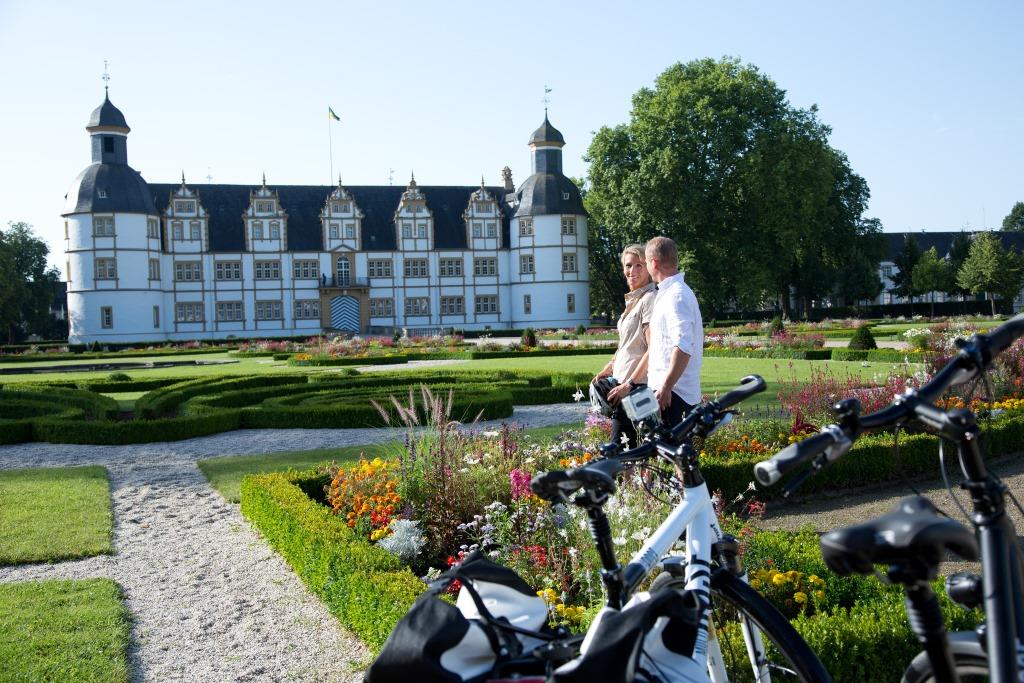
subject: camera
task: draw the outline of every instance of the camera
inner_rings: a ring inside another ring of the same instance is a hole
[[[635,423],[643,423],[652,420],[656,422],[660,421],[660,412],[657,399],[653,391],[646,385],[639,385],[622,399],[621,403],[628,418]]]

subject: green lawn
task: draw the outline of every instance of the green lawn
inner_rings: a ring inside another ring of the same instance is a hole
[[[112,515],[106,469],[98,466],[57,468],[37,468],[0,471],[0,565],[55,561],[112,552]]]
[[[61,580],[0,584],[0,682],[77,682],[114,683],[131,680],[126,654],[130,637],[129,616],[122,602],[120,588],[108,578],[75,581]]]

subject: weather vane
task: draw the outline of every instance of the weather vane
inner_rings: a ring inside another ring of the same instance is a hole
[[[108,93],[110,77],[108,71],[108,61],[104,59],[104,72],[101,79],[105,82],[105,93]]]
[[[389,185],[393,185],[393,177],[394,171],[393,169],[389,168]]]
[[[544,105],[545,111],[545,117],[548,112],[548,107],[550,100],[549,94],[553,90],[545,84],[544,87],[544,95],[542,101]]]

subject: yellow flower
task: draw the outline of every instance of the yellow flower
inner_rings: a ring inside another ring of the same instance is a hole
[[[757,590],[761,588],[762,584],[761,580],[755,578],[750,581],[750,583],[751,587]]]
[[[793,598],[796,602],[802,604],[807,601],[807,594],[801,591],[794,592]]]
[[[824,591],[820,590],[819,590],[814,593],[815,597],[819,600],[823,600],[825,599],[825,595]]]
[[[782,586],[788,581],[785,575],[780,573],[772,577],[772,582],[777,586]]]

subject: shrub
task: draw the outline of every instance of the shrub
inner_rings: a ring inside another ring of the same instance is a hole
[[[128,382],[133,381],[131,377],[125,373],[119,372],[109,373],[106,378],[108,382]]]
[[[774,336],[782,334],[785,332],[785,327],[783,319],[781,316],[776,316],[769,322],[768,329],[769,336]]]
[[[587,329],[585,325],[581,323],[576,326],[575,333],[578,335],[584,335],[587,333]]]
[[[867,350],[878,349],[877,344],[871,331],[867,325],[863,325],[856,330],[850,340],[847,348],[855,350]]]
[[[521,346],[525,348],[535,348],[537,345],[537,337],[533,328],[528,328],[522,333],[521,340]]]

